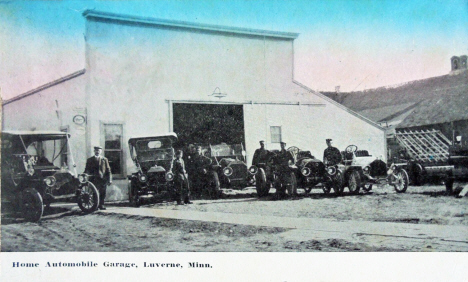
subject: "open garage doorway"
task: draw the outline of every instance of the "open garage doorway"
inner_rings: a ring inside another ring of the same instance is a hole
[[[222,143],[233,144],[245,144],[244,120],[243,105],[229,105],[207,104],[173,103],[173,131],[179,136],[179,145],[184,147],[190,144],[218,144]]]

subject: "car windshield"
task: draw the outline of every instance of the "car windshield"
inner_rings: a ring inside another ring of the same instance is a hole
[[[2,151],[9,151],[12,157],[18,157],[28,164],[35,167],[40,166],[53,166],[57,167],[66,166],[68,162],[67,155],[68,151],[67,144],[67,139],[65,135],[61,136],[56,136],[53,138],[45,138],[48,136],[15,136],[7,140],[3,140]]]
[[[211,155],[214,157],[219,157],[238,156],[243,156],[243,149],[241,144],[227,145],[229,144],[220,144],[218,145],[211,145]]]
[[[163,138],[155,140],[140,140],[135,143],[135,147],[136,157],[139,162],[148,162],[160,160],[172,160],[174,155],[174,151],[172,147],[172,141],[168,138]]]

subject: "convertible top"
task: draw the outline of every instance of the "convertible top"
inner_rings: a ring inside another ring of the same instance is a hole
[[[136,142],[144,140],[154,140],[162,138],[169,138],[173,144],[175,142],[178,140],[177,134],[173,132],[169,132],[171,133],[160,134],[151,136],[137,137],[133,137],[129,139],[128,143],[132,145],[133,146],[135,146]]]
[[[16,136],[20,136],[28,139],[41,140],[41,141],[46,140],[51,140],[65,138],[68,134],[68,138],[71,135],[65,132],[57,131],[3,131],[1,132],[2,138],[10,138]]]

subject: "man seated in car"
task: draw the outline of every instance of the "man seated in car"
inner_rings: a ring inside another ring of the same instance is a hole
[[[333,143],[332,139],[326,139],[327,147],[324,151],[323,161],[326,166],[333,166],[339,164],[342,160],[342,156],[339,150],[335,147],[333,147]]]

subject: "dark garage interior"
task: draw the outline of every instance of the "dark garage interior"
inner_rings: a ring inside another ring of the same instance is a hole
[[[197,104],[182,103],[173,103],[173,130],[178,135],[179,139],[178,145],[184,147],[190,144],[217,144],[221,143],[234,144],[244,143],[245,137],[244,128],[243,109],[242,105]]]

